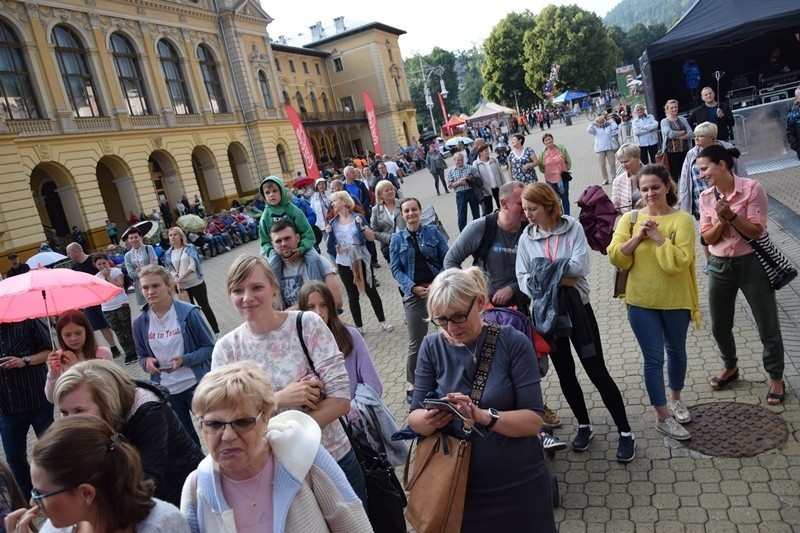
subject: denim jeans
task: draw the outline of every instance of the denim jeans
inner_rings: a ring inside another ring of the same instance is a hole
[[[548,183],[554,190],[560,198],[562,202],[563,214],[570,215],[569,194],[569,181],[563,179],[558,183]]]
[[[348,481],[356,494],[363,503],[365,510],[367,509],[367,502],[366,481],[361,466],[358,461],[355,453],[351,448],[337,463],[344,473]],[[331,423],[339,424],[338,420]]]
[[[38,438],[52,425],[54,408],[52,403],[47,402],[42,406],[34,410],[7,415],[0,415],[0,435],[5,453],[6,461],[26,501],[30,496],[32,485],[30,474],[30,467],[27,457],[27,435],[31,426]]]
[[[429,324],[426,319],[428,315],[426,306],[428,301],[413,294],[408,296],[404,297],[403,301],[405,318],[407,326],[409,339],[408,346],[406,372],[406,376],[408,383],[414,383],[418,354],[422,341],[429,331]]]
[[[457,213],[457,217],[459,232],[461,232],[467,224],[467,206],[469,205],[471,211],[473,220],[480,218],[479,209],[479,202],[474,193],[470,190],[462,191],[456,192]]]
[[[182,392],[175,394],[170,394],[168,401],[172,409],[190,437],[197,443],[198,447],[201,447],[200,440],[196,432],[191,415],[191,405],[194,393],[197,386],[197,384]]]
[[[666,356],[668,384],[671,390],[679,391],[683,390],[687,367],[686,340],[691,311],[684,309],[668,310],[649,309],[628,305],[628,315],[630,324],[642,351],[644,359],[644,379],[651,405],[660,407],[667,404],[663,376],[663,369]]]

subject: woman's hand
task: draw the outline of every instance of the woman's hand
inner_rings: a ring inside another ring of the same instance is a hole
[[[5,517],[4,522],[5,530],[9,532],[14,532],[29,533],[32,531],[30,527],[33,522],[39,514],[38,506],[34,506],[29,509],[21,508],[10,513]]]
[[[641,224],[642,232],[644,232],[645,236],[654,242],[658,246],[660,246],[665,242],[663,237],[658,229],[658,223],[653,219],[648,219]]]
[[[172,364],[172,369],[171,367],[170,372],[173,372],[183,366],[183,360],[182,356],[176,356],[169,359]]]
[[[47,359],[47,363],[50,370],[51,371],[57,374],[62,371],[61,363],[62,351],[60,350],[55,350],[48,355]]]
[[[63,350],[61,356],[60,364],[62,370],[66,370],[79,361],[75,353],[69,350]]]
[[[730,208],[730,204],[726,198],[722,197],[717,203],[715,207],[715,210],[719,219],[727,221],[735,215],[734,211]]]
[[[145,361],[145,371],[152,375],[156,374],[160,372],[159,363],[155,357],[148,357]]]
[[[416,285],[414,286],[413,286],[411,290],[413,294],[420,298],[425,299],[427,298],[429,289],[426,287]]]
[[[449,402],[466,418],[473,421],[473,423],[485,425],[490,423],[488,413],[474,404],[469,396],[459,392],[455,392],[446,394],[445,399]]]
[[[298,376],[283,389],[275,393],[275,395],[278,407],[285,408],[301,408],[305,410],[317,410],[317,404],[322,398],[324,390],[324,383],[309,373],[304,376]]]

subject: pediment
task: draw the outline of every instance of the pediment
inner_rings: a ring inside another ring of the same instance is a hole
[[[234,9],[234,14],[263,19],[267,25],[273,21],[273,20],[266,12],[257,1],[251,0],[242,0]]]

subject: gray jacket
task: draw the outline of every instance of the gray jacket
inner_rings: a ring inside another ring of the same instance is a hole
[[[407,444],[403,441],[392,441],[391,436],[399,430],[392,413],[382,401],[374,389],[366,383],[359,383],[356,388],[355,396],[351,401],[351,405],[358,410],[361,418],[354,426],[361,431],[370,447],[377,451],[386,455],[391,464],[396,467],[406,462],[408,451]]]

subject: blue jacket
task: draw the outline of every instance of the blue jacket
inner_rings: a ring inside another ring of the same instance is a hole
[[[196,247],[192,243],[187,243],[184,245],[187,254],[195,260],[196,274],[201,278],[203,278],[201,264],[203,257],[198,252]],[[168,271],[174,272],[173,264],[171,259],[171,255],[173,251],[171,247],[165,252],[164,264]]]
[[[207,324],[200,307],[175,299],[173,303],[177,312],[184,344],[183,365],[191,368],[199,382],[211,369],[211,358],[214,345],[213,333]],[[148,339],[149,323],[149,303],[142,308],[142,313],[133,320],[132,327],[138,360],[141,367],[146,371],[146,366],[145,362],[148,357],[155,357],[149,345]],[[149,378],[156,383],[160,383],[160,374],[154,374]]]
[[[330,257],[335,258],[337,253],[336,250],[336,242],[335,231],[331,231],[328,235],[327,242],[327,251]],[[354,212],[353,214],[356,225],[361,225],[365,227],[369,227],[369,223],[363,215]],[[366,241],[362,231],[357,232],[357,245],[365,245]],[[335,215],[328,224],[335,229],[335,226],[338,222],[339,215]]]
[[[399,232],[393,234],[390,243],[390,263],[393,276],[399,284],[404,295],[410,295],[414,285],[415,247],[409,243],[410,234],[407,228]],[[417,239],[419,246],[429,266],[435,275],[442,271],[444,259],[448,251],[447,240],[437,228],[431,225],[423,225],[419,227]]]

